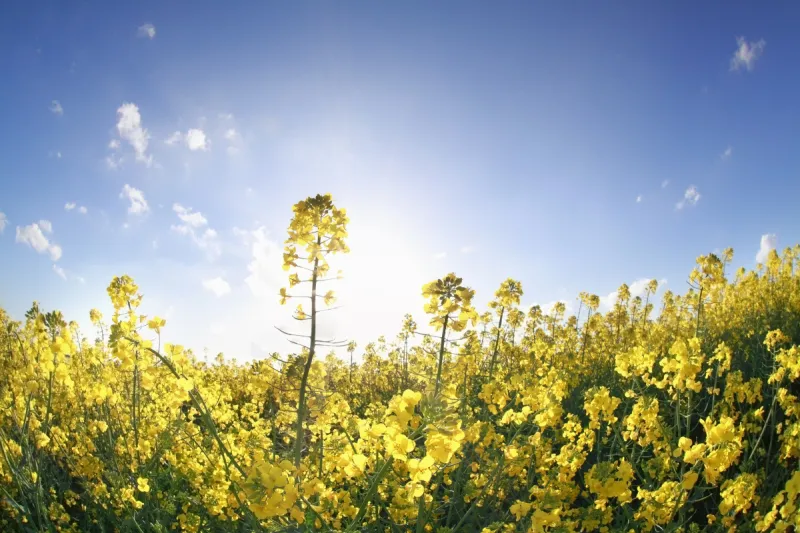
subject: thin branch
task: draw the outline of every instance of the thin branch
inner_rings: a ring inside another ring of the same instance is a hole
[[[286,340],[292,344],[299,346],[306,349],[309,349],[309,347],[305,345],[298,342],[296,342],[290,339],[288,339]]]
[[[341,341],[317,341],[317,344],[321,346],[330,347],[346,347],[349,343],[349,341],[345,340]]]
[[[309,335],[300,334],[296,334],[287,332],[276,326],[274,326],[278,331],[288,336],[309,338]]]
[[[317,282],[318,283],[329,281],[334,281],[340,279],[342,279],[338,277],[328,277],[330,278],[326,278],[318,279]],[[297,282],[300,283],[310,283],[314,280],[310,279],[304,279]]]
[[[436,338],[436,336],[431,334],[416,331],[412,334],[419,335],[425,337]]]
[[[317,281],[320,282],[335,281],[345,279],[345,277],[343,276],[338,276],[338,275],[334,277],[325,278]]]
[[[337,306],[336,306],[320,310],[317,310],[318,315],[320,313],[327,312],[338,309],[344,307],[341,305]]]

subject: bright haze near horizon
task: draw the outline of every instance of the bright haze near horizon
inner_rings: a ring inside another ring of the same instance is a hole
[[[290,316],[295,305],[279,306],[277,292],[286,283],[281,254],[294,202],[327,191],[350,216],[350,255],[330,260],[347,278],[335,287],[344,307],[325,315],[323,333],[364,344],[383,334],[392,339],[407,312],[427,331],[419,288],[453,270],[477,291],[479,311],[507,276],[523,281],[525,306],[565,301],[574,312],[580,290],[601,295],[607,308],[621,282],[640,292],[650,277],[680,293],[697,256],[733,246],[736,266],[754,268],[770,249],[800,242],[799,191],[800,3],[484,2],[101,2],[11,1],[0,7],[0,111],[0,305],[19,320],[34,300],[79,322],[90,339],[88,310],[97,307],[109,318],[108,284],[114,275],[131,274],[145,297],[141,312],[166,318],[165,339],[213,355],[220,351],[241,361],[292,348],[273,326],[297,329]]]

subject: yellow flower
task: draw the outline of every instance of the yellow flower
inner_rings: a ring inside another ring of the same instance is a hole
[[[99,323],[102,319],[102,315],[100,311],[96,309],[92,309],[90,312],[90,321],[94,324],[99,324]]]
[[[707,448],[705,444],[700,443],[694,445],[685,453],[683,461],[692,465],[702,458]]]
[[[387,433],[385,436],[385,443],[387,451],[396,459],[406,461],[407,459],[407,454],[414,450],[416,444],[402,433],[391,436]]]
[[[146,390],[152,389],[155,383],[155,380],[151,372],[144,371],[139,376],[139,383],[142,388]]]
[[[431,430],[429,431],[425,442],[427,454],[441,463],[448,463],[451,459],[456,451],[460,448],[461,444],[465,437],[465,433],[460,429],[461,421],[459,420],[454,428],[446,430],[444,428]]]
[[[377,438],[383,435],[386,431],[386,425],[382,423],[378,423],[371,426],[369,432],[369,436],[373,438]]]
[[[296,522],[301,524],[305,521],[305,516],[302,510],[295,506],[291,508],[290,514],[291,518]]]
[[[342,465],[345,472],[349,477],[353,477],[361,475],[365,472],[367,464],[367,457],[362,454],[353,454],[352,456],[344,455],[339,462]]]
[[[683,475],[682,488],[687,491],[692,490],[697,481],[699,477],[698,472],[690,471]]]
[[[191,379],[185,378],[180,378],[176,381],[180,389],[186,392],[190,392],[194,387],[194,385]]]
[[[335,302],[336,298],[333,290],[329,290],[324,296],[324,303],[329,306],[333,304]]]
[[[158,317],[154,317],[154,318],[148,321],[148,328],[152,330],[156,331],[156,333],[160,333],[160,329],[166,325],[166,320]]]
[[[620,504],[630,502],[632,498],[629,486],[633,476],[633,470],[629,462],[623,459],[616,463],[602,462],[595,465],[591,468],[586,478],[587,488],[599,497],[594,506],[599,509],[605,509],[609,499],[616,498]]]
[[[434,464],[434,460],[430,455],[426,455],[422,460],[416,459],[410,459],[407,464],[411,480],[417,482],[429,482],[432,476],[431,468]]]
[[[244,363],[222,356],[198,356],[183,346],[166,343],[156,355],[152,331],[161,333],[166,321],[138,312],[142,297],[130,276],[115,277],[107,289],[113,308],[106,327],[97,308],[88,313],[97,330],[88,337],[58,311],[44,311],[36,302],[18,322],[0,309],[0,493],[42,490],[38,519],[6,504],[2,520],[30,529],[45,521],[61,532],[105,524],[116,530],[157,513],[184,533],[246,529],[253,516],[263,529],[404,529],[418,522],[431,533],[460,522],[459,510],[472,509],[468,524],[481,524],[484,533],[575,531],[652,531],[673,528],[683,518],[705,517],[710,530],[800,531],[800,398],[800,346],[794,345],[800,312],[800,250],[799,246],[771,256],[754,273],[741,269],[726,280],[731,251],[700,257],[685,294],[664,291],[661,303],[655,301],[657,282],[647,282],[643,292],[623,284],[611,309],[600,311],[600,297],[581,292],[578,316],[568,316],[563,302],[544,312],[538,305],[521,312],[522,283],[507,279],[481,316],[473,305],[476,294],[452,273],[424,286],[425,310],[443,335],[416,335],[416,322],[407,314],[398,338],[381,337],[364,348],[359,362],[352,365],[326,350],[340,345],[318,328],[313,359],[308,345],[311,335],[292,337],[306,348]],[[311,281],[328,282],[331,254],[347,251],[346,213],[334,207],[330,195],[318,195],[295,205],[283,256],[289,286],[279,292],[281,300],[311,296]],[[56,490],[62,478],[80,480],[81,493]],[[333,304],[334,293],[318,286],[316,304]],[[296,317],[312,318],[301,306]]]
[[[145,493],[150,491],[150,487],[149,482],[147,478],[139,477],[137,479],[137,490]]]
[[[755,474],[749,473],[743,473],[734,479],[725,481],[722,485],[720,493],[722,500],[719,505],[720,512],[724,515],[734,516],[740,513],[746,513],[751,506],[755,505],[758,501],[756,494],[756,490],[758,486],[758,479]]]
[[[43,449],[47,447],[51,439],[45,434],[41,432],[37,432],[35,440],[36,446],[37,448],[41,448]]]
[[[593,429],[599,429],[601,422],[605,421],[612,424],[618,420],[614,412],[620,404],[621,400],[611,395],[609,390],[605,386],[601,386],[586,392],[586,401],[584,404],[584,408],[590,419],[590,423],[589,427]]]
[[[518,500],[518,501],[510,506],[510,511],[517,521],[519,521],[526,516],[530,512],[532,505],[531,503]]]

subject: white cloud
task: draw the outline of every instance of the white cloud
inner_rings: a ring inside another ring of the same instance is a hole
[[[662,181],[661,186],[662,189],[667,187],[670,183],[671,182],[667,179]]]
[[[105,160],[106,164],[109,169],[114,170],[118,169],[122,162],[124,158],[112,155],[107,156]]]
[[[686,189],[684,194],[684,198],[676,204],[676,209],[680,210],[687,206],[693,206],[697,204],[701,197],[696,186],[692,185]]]
[[[63,108],[59,101],[57,100],[53,100],[49,106],[49,110],[54,114],[59,116],[63,115]]]
[[[439,259],[443,259],[447,256],[446,252],[439,252],[435,254],[434,255],[434,259],[441,260]]]
[[[607,310],[613,307],[616,303],[618,296],[617,291],[614,291],[605,296],[600,296],[600,308]]]
[[[543,304],[535,302],[529,305],[524,305],[520,308],[527,314],[533,307],[538,306],[544,315],[550,315],[554,310],[556,304],[560,303],[564,304],[565,309],[564,314],[564,318],[574,314],[575,310],[570,302],[566,300],[554,300]]]
[[[221,248],[216,230],[207,227],[208,221],[202,213],[198,212],[193,212],[191,208],[187,208],[176,202],[173,206],[173,210],[183,223],[171,226],[171,230],[176,233],[189,236],[196,246],[205,251],[211,260],[216,257],[221,253]]]
[[[77,207],[77,211],[81,214],[86,214],[88,211],[86,207],[84,206],[77,206],[77,204],[73,202],[68,202],[70,203],[66,203],[64,207],[66,211],[71,211],[76,209]]]
[[[77,276],[76,278],[81,284],[85,284],[86,282],[85,278],[81,277],[82,276]]]
[[[469,254],[475,252],[476,248],[474,246],[470,245],[466,245],[461,248],[461,253],[465,254]]]
[[[189,149],[193,151],[200,150],[208,150],[209,144],[207,137],[204,132],[200,129],[193,128],[188,130],[186,134],[186,143]]]
[[[219,113],[218,117],[223,120],[232,120],[234,117],[232,113]]]
[[[635,281],[629,285],[629,289],[632,297],[642,297],[645,293],[648,285],[652,280],[648,278],[643,278]]]
[[[730,158],[732,155],[732,147],[730,146],[729,145],[721,155],[720,157],[722,160],[726,160]]]
[[[139,27],[137,31],[137,36],[152,39],[156,36],[156,29],[154,25],[150,23],[146,23]]]
[[[207,224],[207,220],[201,212],[192,212],[192,208],[187,208],[176,202],[173,206],[173,210],[181,220],[190,226],[196,228],[203,226]]]
[[[549,302],[545,304],[539,305],[543,313],[548,314],[552,312],[554,308],[557,303],[563,303],[565,307],[565,315],[568,316],[572,313],[572,307],[569,301],[563,300],[554,300],[556,301]]]
[[[189,234],[195,244],[207,253],[210,259],[213,259],[220,255],[221,251],[221,246],[218,239],[218,233],[213,228],[207,228],[199,236],[194,230],[190,230]]]
[[[229,128],[224,132],[224,137],[229,143],[226,149],[227,154],[230,156],[234,156],[240,153],[243,145],[242,138],[238,131],[233,128]]]
[[[124,102],[117,110],[118,120],[116,125],[120,138],[128,142],[132,147],[136,154],[136,160],[144,163],[148,166],[152,164],[152,156],[146,153],[150,137],[148,130],[143,127],[139,108],[133,103]]]
[[[250,231],[234,226],[232,232],[235,236],[240,238],[244,244],[249,244],[250,240]]]
[[[213,293],[218,297],[221,297],[231,292],[230,286],[227,281],[220,277],[204,280],[202,283],[203,287]]]
[[[178,144],[183,141],[191,151],[204,150],[208,150],[210,146],[210,142],[206,134],[202,129],[193,128],[188,130],[185,135],[179,131],[173,132],[164,142],[165,144],[173,146]]]
[[[748,71],[752,71],[756,62],[763,54],[766,44],[764,39],[754,42],[747,42],[744,37],[736,37],[737,47],[730,61],[730,71],[739,71],[742,67]]]
[[[647,287],[652,280],[651,278],[641,278],[636,280],[628,285],[631,298],[639,297],[644,298],[647,288]],[[600,297],[600,308],[603,310],[609,310],[616,304],[618,297],[617,291],[613,291],[607,295]],[[667,279],[663,278],[657,282],[660,288],[667,284]]]
[[[641,203],[643,199],[643,195],[638,195],[636,198],[636,203]]]
[[[126,198],[130,201],[130,205],[127,210],[129,214],[140,215],[150,210],[142,191],[125,184],[120,194],[119,198]]]
[[[249,275],[245,278],[245,282],[253,294],[270,302],[277,302],[279,289],[285,285],[286,274],[282,269],[282,250],[278,243],[269,238],[269,234],[264,227],[260,227],[250,233],[252,258],[248,266]]]
[[[180,142],[182,142],[181,141],[183,137],[181,132],[176,130],[173,134],[164,141],[166,145],[174,145]]]
[[[67,277],[65,270],[57,265],[58,264],[53,264],[53,269],[56,274],[60,277],[66,281]]]
[[[26,244],[30,246],[39,253],[48,253],[53,261],[58,261],[62,255],[62,250],[60,246],[50,242],[44,233],[52,233],[52,227],[49,221],[41,221],[38,223],[34,223],[28,226],[16,228],[16,242]]]
[[[49,151],[48,153],[48,157],[54,157],[58,159],[61,159],[62,157],[62,152],[58,151]]]
[[[7,226],[8,222],[7,216],[2,212],[0,212],[0,233],[3,233],[6,226]]]
[[[108,148],[114,150],[116,150],[120,148],[120,141],[116,139],[113,139],[109,141]]]
[[[756,259],[757,263],[762,263],[766,262],[770,252],[777,248],[777,238],[776,234],[765,234],[761,236],[761,237],[759,250],[756,255]]]

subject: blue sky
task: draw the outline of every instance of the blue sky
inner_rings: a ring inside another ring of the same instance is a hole
[[[485,303],[502,280],[509,276],[523,281],[525,305],[574,299],[583,290],[606,296],[622,284],[655,277],[680,292],[697,256],[732,245],[737,264],[753,269],[761,244],[782,248],[800,241],[798,119],[800,40],[795,28],[800,5],[786,2],[765,8],[755,3],[527,2],[236,2],[69,3],[38,1],[3,5],[0,20],[0,111],[0,270],[0,304],[18,318],[36,300],[86,324],[89,308],[109,309],[105,289],[113,275],[132,274],[145,295],[144,312],[167,317],[167,340],[244,359],[287,347],[272,327],[288,325],[291,307],[278,307],[275,295],[284,282],[280,254],[293,203],[309,195],[329,191],[351,217],[351,254],[339,263],[348,277],[339,288],[344,308],[329,315],[326,332],[365,343],[382,333],[394,336],[406,311],[422,322],[421,284],[455,270]]]

